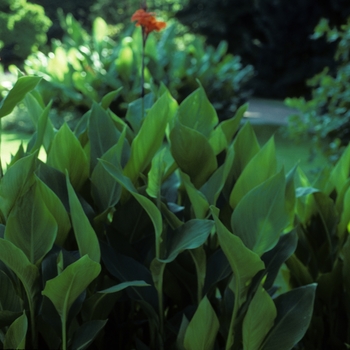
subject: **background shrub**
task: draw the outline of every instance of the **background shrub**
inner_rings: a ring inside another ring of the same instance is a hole
[[[342,26],[340,31],[335,28],[331,28],[328,21],[323,19],[316,28],[314,38],[318,38],[322,36],[326,37],[329,42],[338,42],[335,57],[338,64],[338,68],[335,73],[328,67],[308,81],[308,85],[312,88],[312,96],[310,99],[300,98],[287,98],[286,104],[297,109],[301,112],[289,118],[289,133],[292,138],[312,137],[316,147],[321,149],[333,162],[337,160],[344,149],[350,141],[350,59],[349,55],[350,49],[350,18],[347,24]]]
[[[0,3],[0,26],[1,30],[0,41],[0,55],[3,63],[6,65],[10,63],[14,63],[21,64],[26,57],[41,46],[46,43],[46,33],[51,24],[50,20],[45,14],[43,7],[34,4],[28,3],[24,0],[2,0]]]

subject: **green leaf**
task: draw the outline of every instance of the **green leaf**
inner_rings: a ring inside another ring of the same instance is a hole
[[[196,130],[207,138],[218,123],[218,117],[216,112],[214,108],[209,101],[204,90],[202,86],[188,96],[180,105],[178,111],[178,117],[181,124],[193,130]]]
[[[21,301],[15,290],[13,283],[10,278],[4,271],[0,271],[0,286],[1,284],[0,293],[0,311],[5,311],[20,312],[23,310],[23,306]],[[2,329],[1,323],[0,321],[0,325]]]
[[[166,163],[164,159],[164,157],[166,149],[164,147],[161,151],[156,154],[152,161],[151,169],[148,173],[148,182],[147,186],[146,191],[149,196],[153,198],[160,198],[160,194],[162,182],[162,178],[163,178],[166,167]]]
[[[187,350],[210,350],[214,348],[215,339],[219,329],[219,322],[215,312],[206,296],[205,296],[200,303],[193,317],[189,323],[185,333],[184,344],[184,348]]]
[[[246,246],[260,256],[265,252],[273,248],[277,243],[281,234],[289,222],[289,217],[285,209],[285,179],[283,169],[282,171],[248,192],[238,204],[231,217],[231,226],[234,233],[241,238]]]
[[[264,146],[250,161],[246,166],[240,175],[232,190],[229,201],[232,208],[235,208],[240,201],[250,190],[259,185],[276,173],[277,165],[275,150],[275,146],[273,136]]]
[[[34,177],[35,165],[37,153],[35,153],[20,159],[9,168],[1,180],[0,189],[0,207],[3,214],[6,219],[9,214],[17,199],[27,191],[35,181]]]
[[[57,233],[55,243],[59,245],[62,247],[71,228],[71,224],[70,221],[69,216],[63,204],[56,194],[40,179],[36,176],[36,184],[42,200],[58,225],[57,229]]]
[[[260,349],[260,345],[269,331],[272,327],[277,314],[276,308],[271,298],[262,286],[259,286],[253,298],[250,303],[246,314],[243,321],[243,350],[256,350]]]
[[[242,289],[246,288],[252,278],[260,271],[264,269],[264,264],[257,254],[252,251],[245,246],[240,238],[232,234],[222,223],[218,217],[218,208],[211,207],[212,214],[215,222],[218,237],[220,245],[231,266],[236,281]]]
[[[199,247],[204,244],[208,237],[214,225],[214,223],[210,220],[204,220],[194,219],[188,221],[178,228],[174,232],[169,238],[168,236],[169,241],[167,259],[161,259],[160,261],[165,263],[169,263],[176,259],[177,256],[183,251],[191,249],[195,249]]]
[[[160,212],[154,203],[144,196],[138,193],[132,183],[130,179],[122,174],[122,170],[107,162],[101,159],[100,161],[105,168],[113,178],[121,184],[139,203],[147,213],[151,220],[153,224],[155,230],[156,244],[156,256],[159,257],[160,255],[160,247],[162,239],[163,224],[162,217]]]
[[[100,291],[97,292],[100,293],[115,293],[125,289],[125,288],[132,287],[146,287],[151,285],[143,281],[129,281],[131,282],[126,282],[120,283],[116,285]]]
[[[33,306],[39,286],[38,287],[39,272],[38,268],[33,264],[29,261],[27,257],[22,250],[17,247],[11,242],[0,238],[0,258],[16,275],[22,283],[25,289],[27,298],[31,308],[30,312],[35,312]]]
[[[74,334],[70,348],[72,349],[79,350],[83,350],[88,348],[88,347],[93,341],[98,334],[104,327],[108,321],[109,320],[92,320],[85,323],[80,327],[78,329]]]
[[[90,115],[89,124],[89,132],[88,132],[90,143],[90,149],[91,167],[92,169],[96,166],[97,162],[97,158],[101,158],[110,148],[116,144],[120,136],[120,132],[116,128],[112,120],[105,110],[100,106],[96,103],[93,104]]]
[[[301,340],[308,328],[312,315],[316,288],[316,284],[311,284],[293,290],[281,295],[275,299],[275,303],[277,310],[277,315],[274,326],[269,333],[261,346],[261,350],[290,350]]]
[[[139,132],[133,141],[131,147],[131,153],[130,158],[124,169],[124,175],[130,178],[133,184],[138,177],[140,173],[144,171],[151,161],[159,149],[163,142],[165,133],[165,129],[168,123],[173,117],[176,111],[177,107],[176,103],[169,93],[164,93],[156,102],[149,111],[143,122]]]
[[[11,350],[16,349],[25,349],[27,329],[28,329],[28,321],[25,312],[25,310],[22,315],[13,322],[8,329],[6,333],[3,345],[3,348]]]
[[[81,145],[76,137],[70,129],[67,124],[64,124],[57,133],[52,143],[50,151],[47,157],[47,164],[59,170],[64,174],[67,169],[71,180],[73,187],[78,189],[83,185],[88,178],[89,174],[89,161]]]
[[[100,264],[92,260],[86,255],[70,265],[61,273],[53,279],[47,281],[42,294],[50,299],[54,305],[61,318],[66,320],[69,311],[73,303],[78,297],[97,276],[99,275],[101,268]]]
[[[55,241],[57,233],[57,223],[43,201],[39,191],[34,185],[26,194],[19,198],[14,208],[10,213],[7,222],[5,230],[5,238],[13,243],[24,252],[32,264],[38,264],[42,259],[51,249]]]
[[[238,133],[234,141],[234,153],[235,155],[232,169],[234,177],[237,179],[242,172],[253,157],[259,152],[260,148],[259,144],[253,129],[249,122],[247,122]]]
[[[203,193],[196,189],[192,183],[189,176],[186,174],[180,171],[180,175],[188,196],[192,205],[193,210],[197,219],[204,219],[206,216],[208,212],[209,208],[209,204]]]
[[[98,162],[93,171],[91,177],[92,188],[91,192],[93,198],[98,208],[102,211],[104,211],[112,207],[117,204],[120,199],[122,191],[122,187],[110,174],[103,166],[101,162]],[[118,153],[120,151],[120,147],[119,142],[103,155],[101,159],[106,161],[112,164],[120,164],[120,159]]]
[[[100,252],[99,242],[95,232],[90,223],[72,186],[69,180],[68,174],[67,173],[66,178],[69,200],[70,211],[72,223],[73,228],[76,239],[78,245],[80,256],[88,255],[93,261],[100,262],[101,253]]]
[[[1,118],[11,113],[16,105],[23,100],[26,94],[35,88],[42,78],[41,77],[27,76],[21,76],[17,81],[13,87],[4,99],[0,103],[0,118]]]
[[[196,188],[200,188],[217,168],[217,160],[214,151],[205,136],[199,132],[185,126],[178,122],[177,121],[170,133],[171,147],[171,152],[176,162],[182,171],[190,176],[191,181]]]
[[[100,44],[106,38],[108,34],[108,26],[104,19],[100,17],[97,17],[93,22],[93,37],[96,42],[96,43]]]
[[[119,89],[112,91],[106,94],[102,99],[100,103],[101,107],[106,110],[107,109],[108,109],[110,105],[119,95],[122,89],[122,87],[119,88]]]

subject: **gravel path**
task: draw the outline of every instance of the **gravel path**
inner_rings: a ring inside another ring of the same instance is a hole
[[[255,98],[249,99],[249,106],[248,110],[243,117],[250,119],[248,120],[252,123],[271,124],[282,125],[286,125],[287,123],[288,116],[294,113],[297,113],[297,110],[285,106],[283,101]]]

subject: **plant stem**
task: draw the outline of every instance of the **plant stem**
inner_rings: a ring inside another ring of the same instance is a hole
[[[62,328],[62,350],[67,350],[67,340],[66,323],[66,316],[64,315],[63,314],[61,318]]]

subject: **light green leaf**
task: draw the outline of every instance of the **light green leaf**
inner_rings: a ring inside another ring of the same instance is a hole
[[[143,122],[139,132],[133,141],[131,147],[131,153],[130,158],[124,169],[124,175],[130,178],[133,183],[138,178],[139,174],[145,170],[159,149],[163,142],[165,133],[165,129],[168,123],[173,117],[178,106],[169,93],[164,93],[156,102],[149,111]]]
[[[257,254],[252,251],[245,246],[240,238],[231,233],[223,224],[218,217],[219,212],[217,208],[211,207],[212,214],[215,222],[218,237],[220,245],[231,266],[236,282],[239,286],[240,291],[244,290],[249,284],[252,278],[260,271],[264,269],[264,264]]]
[[[196,188],[200,188],[217,168],[217,160],[214,151],[205,136],[199,132],[183,125],[178,121],[170,132],[171,150],[174,159],[182,171],[190,176],[191,181]]]
[[[267,334],[272,327],[277,314],[276,308],[274,302],[262,286],[259,286],[253,298],[250,303],[246,314],[243,321],[243,350],[259,350],[261,344]]]
[[[56,238],[55,243],[59,245],[59,246],[63,246],[66,238],[71,228],[71,224],[70,221],[69,216],[63,204],[56,194],[40,179],[36,176],[36,182],[39,193],[40,191],[40,196],[42,200],[53,217],[58,225]]]
[[[126,288],[131,286],[134,287],[145,287],[150,286],[149,284],[143,281],[129,281],[131,282],[126,282],[120,283],[114,286],[108,288],[104,290],[99,291],[96,293],[115,293],[125,289]]]
[[[205,136],[207,139],[214,128],[218,123],[218,117],[216,112],[214,108],[209,101],[204,90],[202,86],[188,96],[180,105],[178,111],[178,117],[181,124],[189,128],[197,131]]]
[[[167,251],[168,251],[168,255],[166,259],[160,259],[161,262],[169,263],[173,261],[180,253],[186,250],[195,249],[199,247],[204,244],[208,237],[214,225],[213,221],[209,220],[204,220],[194,219],[188,221],[181,226],[177,229],[176,229],[171,237],[168,237],[170,241]]]
[[[88,178],[89,174],[89,162],[87,156],[78,140],[67,124],[64,124],[56,134],[47,157],[47,164],[59,170],[64,173],[68,170],[71,182],[74,188],[79,189],[85,182]]]
[[[101,269],[100,264],[92,260],[86,255],[70,265],[60,274],[54,278],[47,281],[42,294],[50,299],[54,305],[61,318],[66,320],[69,311],[73,303],[78,297],[99,274]]]
[[[209,204],[203,193],[196,189],[192,183],[189,176],[186,174],[180,171],[180,175],[188,196],[192,205],[193,210],[197,219],[204,219],[206,216],[208,212],[209,208]]]
[[[0,103],[0,118],[1,118],[11,113],[17,104],[22,101],[26,94],[35,88],[42,78],[41,77],[27,76],[21,76],[17,81],[13,87],[4,99]]]
[[[108,34],[108,26],[104,19],[100,17],[98,17],[94,20],[93,25],[93,37],[96,42],[96,43],[100,44],[105,38]]]
[[[275,150],[275,146],[273,136],[264,146],[249,162],[243,170],[235,184],[231,193],[229,201],[232,208],[235,208],[240,201],[250,190],[259,185],[266,180],[276,173],[277,165]]]
[[[25,312],[25,310],[22,315],[19,317],[11,324],[6,333],[3,345],[3,349],[7,349],[11,350],[18,349],[25,349],[26,340],[26,336],[28,328],[28,321]]]
[[[265,252],[273,248],[277,243],[281,234],[289,222],[289,217],[285,208],[285,179],[283,169],[282,171],[248,192],[238,204],[231,217],[231,226],[234,233],[241,238],[246,246],[260,256]]]
[[[26,194],[20,197],[8,218],[5,230],[5,238],[13,243],[24,252],[31,263],[35,264],[39,263],[46,254],[51,250],[56,238],[57,232],[57,223],[43,201],[39,191],[34,185]]]
[[[121,184],[139,203],[147,213],[151,220],[153,224],[155,230],[156,242],[156,256],[159,257],[160,255],[160,247],[162,240],[162,234],[163,226],[162,217],[160,212],[154,203],[144,196],[138,193],[134,186],[129,178],[123,175],[120,164],[118,168],[112,164],[104,160],[100,159],[100,161],[105,168],[113,178]]]
[[[164,147],[161,151],[156,154],[152,161],[151,169],[148,173],[148,182],[147,186],[146,191],[149,196],[153,198],[160,198],[160,194],[162,182],[162,178],[163,178],[166,167],[166,163],[164,159],[164,157],[166,149]]]
[[[184,344],[184,348],[187,350],[213,350],[215,341],[219,328],[219,322],[216,314],[209,301],[206,296],[205,296],[200,303],[193,317],[189,323],[185,333]]]
[[[70,211],[72,223],[73,228],[76,239],[78,245],[80,256],[88,255],[91,259],[99,263],[101,255],[99,243],[96,234],[89,221],[69,180],[68,174],[66,174],[66,179],[68,192]]]

